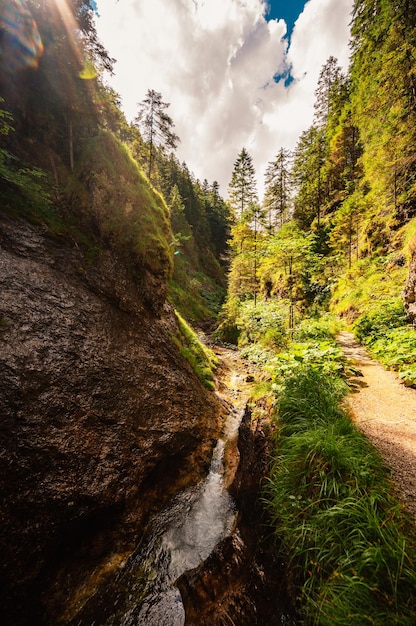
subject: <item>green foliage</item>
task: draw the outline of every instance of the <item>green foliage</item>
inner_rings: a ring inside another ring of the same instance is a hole
[[[13,117],[9,111],[0,108],[0,183],[3,190],[2,198],[4,207],[10,211],[29,216],[36,219],[52,222],[57,218],[52,206],[49,183],[45,173],[41,169],[24,165],[19,158],[1,146],[2,142],[11,134],[15,132],[13,126]],[[0,105],[4,105],[4,99],[0,97]]]
[[[360,259],[352,264],[351,269],[340,275],[332,294],[330,308],[332,312],[341,316],[349,321],[354,321],[362,315],[380,306],[383,302],[400,297],[406,277],[407,270],[401,262],[402,254],[398,251],[387,256],[377,256]]]
[[[265,209],[268,215],[267,226],[270,232],[274,232],[275,227],[283,225],[284,221],[287,221],[287,216],[289,208],[290,192],[290,172],[289,165],[291,154],[287,149],[281,148],[273,161],[269,163],[265,175],[265,186],[266,184],[264,203]]]
[[[216,331],[215,336],[223,341],[245,347],[243,353],[247,355],[247,347],[254,345],[261,349],[268,349],[273,353],[278,349],[287,345],[288,339],[288,328],[287,324],[288,314],[288,305],[286,301],[279,300],[259,301],[255,304],[253,300],[241,301],[237,298],[230,297],[223,309],[223,320]]]
[[[287,345],[288,338],[287,325],[287,305],[279,301],[266,301],[258,302],[255,306],[253,300],[248,300],[241,303],[239,310],[239,316],[237,322],[240,331],[239,340],[239,345],[244,346],[251,343],[257,343],[265,347],[276,350]]]
[[[196,334],[178,312],[176,312],[180,333],[178,337],[172,337],[178,346],[181,354],[190,364],[203,385],[209,389],[214,389],[213,372],[218,362],[215,353],[200,342]]]
[[[311,340],[333,340],[340,329],[342,325],[338,318],[328,313],[323,313],[318,317],[312,318],[304,317],[300,322],[295,329],[293,339],[299,342]]]
[[[208,275],[202,272],[197,272],[188,262],[185,255],[178,255],[175,259],[173,276],[169,283],[169,299],[178,311],[187,319],[194,322],[209,321],[216,317],[221,307],[225,297],[225,289],[215,281]]]
[[[362,162],[370,199],[381,221],[386,211],[401,224],[415,212],[415,189],[414,179],[415,157],[413,148],[415,141],[415,81],[414,56],[416,47],[414,6],[405,0],[384,0],[375,6],[373,0],[361,0],[355,2],[352,26],[352,37],[353,51],[351,71],[353,88],[351,96],[353,115],[360,132],[363,148]]]
[[[329,282],[326,274],[322,255],[315,249],[321,247],[317,239],[317,233],[308,233],[300,229],[294,220],[286,223],[277,231],[276,235],[270,236],[263,244],[262,254],[259,260],[258,272],[263,290],[268,292],[272,295],[278,295],[289,300],[292,306],[302,311],[313,303],[323,304],[329,294]]]
[[[225,297],[226,283],[224,269],[221,259],[226,251],[229,219],[229,211],[219,194],[217,182],[210,186],[206,180],[203,184],[193,178],[184,164],[180,165],[175,156],[171,155],[168,159],[162,156],[159,160],[160,180],[160,188],[170,207],[170,215],[173,234],[172,249],[174,253],[174,267],[173,276],[169,286],[169,297],[175,307],[187,319],[193,321],[212,321],[216,317]]]
[[[325,188],[322,183],[323,170],[327,149],[325,131],[317,126],[313,126],[302,133],[295,150],[293,169],[292,173],[294,186],[297,190],[294,202],[294,217],[301,228],[306,229],[310,228],[315,219],[319,226],[322,215],[324,204],[326,200],[325,193]]]
[[[174,252],[174,269],[172,278],[169,285],[169,298],[177,310],[189,321],[205,321],[215,319],[225,298],[225,284],[223,270],[214,254],[215,248],[199,241],[194,235],[194,231],[187,219],[185,202],[182,198],[178,187],[175,182],[170,196],[171,222],[174,235],[172,245]]]
[[[171,235],[168,210],[161,196],[152,188],[127,149],[108,132],[102,132],[90,141],[83,153],[77,171],[78,178],[85,186],[88,193],[87,199],[93,203],[89,208],[89,212],[103,240],[109,245],[115,248],[122,257],[137,268],[144,267],[154,274],[159,275],[167,280],[171,276],[172,262]]]
[[[317,368],[303,367],[288,381],[278,401],[276,417],[275,454],[272,463],[270,481],[266,490],[266,501],[275,526],[275,533],[281,543],[283,553],[288,556],[294,595],[305,624],[370,624],[377,626],[388,624],[407,625],[416,621],[416,607],[414,593],[416,574],[414,567],[416,549],[410,524],[392,495],[386,471],[379,456],[339,406],[347,387],[337,376],[328,376]]]
[[[369,348],[371,354],[386,366],[399,372],[399,376],[405,384],[412,387],[416,387],[416,331],[413,326],[408,324],[401,299],[381,303],[379,307],[360,317],[354,326],[355,332],[358,339]]]
[[[402,300],[397,299],[389,302],[383,302],[374,310],[361,316],[359,320],[354,324],[355,333],[360,342],[367,344],[373,343],[386,334],[389,330],[404,326],[407,322]]]
[[[26,166],[16,157],[6,150],[0,149],[0,181],[4,191],[5,205],[12,211],[34,218],[47,221],[52,220],[55,216],[52,205],[50,184],[47,175],[39,168]]]
[[[288,351],[279,354],[269,361],[266,369],[270,372],[273,381],[272,387],[277,395],[284,388],[287,378],[293,376],[307,366],[314,370],[319,371],[328,376],[342,374],[346,368],[345,360],[343,356],[343,351],[334,340],[318,341],[312,341],[311,340],[301,343],[294,343],[290,344]]]

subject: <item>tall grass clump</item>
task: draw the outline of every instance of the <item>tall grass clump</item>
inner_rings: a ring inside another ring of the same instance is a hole
[[[410,523],[393,495],[387,473],[379,455],[364,436],[356,428],[341,405],[347,386],[337,375],[329,377],[322,370],[304,366],[289,379],[277,403],[275,422],[275,451],[265,498],[273,521],[273,527],[288,565],[291,590],[303,623],[324,626],[403,625],[416,624],[416,549]]]
[[[193,330],[181,316],[177,311],[176,313],[178,324],[179,332],[178,336],[172,338],[174,342],[178,347],[181,354],[191,365],[195,373],[204,386],[209,389],[213,390],[215,386],[213,373],[218,362],[218,360],[214,352],[201,343]]]

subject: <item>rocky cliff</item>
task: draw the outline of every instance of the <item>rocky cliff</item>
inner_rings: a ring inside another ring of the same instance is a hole
[[[0,220],[0,364],[1,439],[0,460],[1,530],[0,546],[1,554],[0,608],[2,623],[16,626],[66,623],[73,619],[79,607],[136,546],[150,513],[159,507],[168,495],[198,477],[208,464],[221,410],[214,394],[204,389],[170,338],[177,332],[176,318],[168,305],[149,306],[140,289],[140,283],[110,249],[102,248],[91,262],[80,245],[68,236],[51,237],[46,228],[3,216]]]

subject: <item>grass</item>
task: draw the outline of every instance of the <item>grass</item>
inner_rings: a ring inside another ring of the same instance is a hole
[[[177,311],[176,313],[179,329],[179,335],[173,339],[183,357],[189,362],[198,378],[206,388],[213,390],[215,387],[213,373],[218,362],[218,360],[214,352],[201,343],[193,330],[181,316]]]
[[[328,377],[322,369],[304,366],[288,379],[277,403],[276,415],[275,450],[269,482],[265,491],[267,504],[282,551],[288,561],[293,594],[304,624],[361,626],[367,624],[382,626],[389,624],[406,625],[416,623],[416,569],[416,548],[409,520],[392,495],[387,472],[378,454],[354,425],[342,407],[342,399],[348,387],[339,376]]]

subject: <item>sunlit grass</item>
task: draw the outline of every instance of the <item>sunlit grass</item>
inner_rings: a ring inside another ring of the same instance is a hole
[[[199,341],[198,336],[177,311],[176,316],[178,321],[179,333],[177,336],[173,336],[172,338],[179,349],[183,357],[189,362],[202,384],[209,389],[214,389],[214,371],[218,363],[218,359],[214,352],[207,347],[203,343]]]
[[[377,452],[356,428],[341,406],[347,387],[341,379],[328,376],[316,369],[304,367],[289,379],[278,401],[276,417],[275,451],[266,497],[276,534],[282,546],[282,552],[288,560],[292,590],[305,624],[348,624],[382,626],[389,624],[409,625],[416,622],[416,568],[416,549],[411,528],[406,515],[393,497],[387,472]]]

